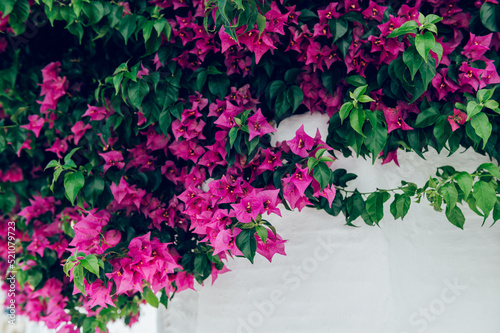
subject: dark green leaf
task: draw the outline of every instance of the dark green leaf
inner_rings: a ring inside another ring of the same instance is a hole
[[[398,219],[399,218],[404,219],[404,218],[408,212],[411,204],[411,198],[408,196],[404,194],[395,194],[395,196],[394,200],[391,204],[390,207],[390,211],[394,218],[394,219]]]
[[[255,229],[244,229],[236,236],[235,243],[237,247],[247,259],[249,259],[252,264],[256,253],[257,243],[255,237]]]
[[[484,2],[480,9],[480,14],[481,24],[488,29],[493,32],[500,32],[500,8],[498,5],[488,2]]]
[[[288,88],[287,93],[288,102],[292,107],[292,113],[295,112],[302,102],[304,98],[302,89],[299,87],[294,85]]]
[[[319,182],[321,190],[328,186],[331,178],[331,171],[330,169],[325,162],[319,162],[315,167],[313,170],[313,175],[315,179]]]
[[[450,210],[447,206],[446,212],[446,216],[449,221],[454,225],[460,228],[462,230],[465,222],[465,218],[461,210],[458,206],[455,206],[451,209]]]
[[[74,204],[75,197],[76,197],[80,189],[84,186],[85,180],[83,174],[79,171],[75,172],[70,172],[66,173],[64,179],[64,183],[65,193],[68,199],[71,203],[72,204]]]
[[[485,219],[494,207],[497,200],[495,190],[490,184],[480,180],[475,183],[473,187],[473,196],[476,202],[477,207],[484,213]]]
[[[374,223],[378,224],[382,219],[384,215],[384,203],[389,200],[390,194],[386,192],[372,192],[368,197],[366,201],[366,211],[369,216]]]
[[[469,173],[465,172],[461,172],[457,174],[454,177],[457,182],[460,188],[464,193],[464,197],[465,199],[468,197],[473,185],[473,179],[471,175]]]
[[[435,38],[433,34],[429,31],[427,31],[422,35],[418,34],[415,38],[415,45],[416,49],[422,58],[423,59],[427,62],[427,56],[432,48],[434,47],[435,43]]]
[[[144,287],[143,293],[144,295],[144,299],[145,299],[147,303],[156,308],[158,308],[159,304],[159,301],[157,297],[152,290],[148,287]]]
[[[346,34],[348,30],[348,23],[346,19],[342,17],[341,17],[337,19],[333,19],[329,20],[329,23],[330,31],[333,37],[333,43],[334,43]]]
[[[483,139],[483,149],[485,148],[488,140],[491,135],[492,131],[492,126],[489,120],[487,115],[483,113],[478,113],[480,114],[477,114],[471,118],[470,122],[475,131],[475,132],[479,137]]]

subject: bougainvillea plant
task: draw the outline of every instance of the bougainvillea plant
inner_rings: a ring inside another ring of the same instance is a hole
[[[462,229],[465,222],[461,203],[493,223],[500,219],[499,170],[495,163],[481,164],[473,174],[442,165],[424,185],[404,182],[397,188],[364,193],[347,189],[347,183],[357,176],[335,166],[336,157],[353,155],[397,164],[398,150],[410,151],[423,157],[430,148],[452,154],[462,147],[488,156],[494,161],[500,160],[499,91],[500,6],[497,1],[411,0],[268,1],[264,0],[138,0],[118,2],[99,0],[5,0],[0,2],[0,271],[6,281],[15,271],[17,312],[62,332],[107,332],[106,323],[122,317],[130,325],[138,320],[140,303],[167,304],[174,294],[226,271],[225,262],[231,257],[243,256],[253,262],[256,252],[270,261],[275,254],[285,254],[285,241],[265,217],[285,209],[319,208],[334,216],[342,213],[350,226],[358,218],[369,225],[378,225],[384,215],[384,202],[395,219],[404,218],[411,203],[425,198],[452,223]],[[271,145],[271,136],[284,118],[308,112],[330,116],[328,137],[309,136],[301,126],[293,139]]]

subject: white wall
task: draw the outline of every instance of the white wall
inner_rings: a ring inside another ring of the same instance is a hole
[[[360,228],[347,227],[342,217],[335,218],[323,212],[305,208],[301,213],[282,210],[283,218],[274,217],[269,220],[288,242],[286,248],[287,256],[275,256],[272,264],[259,255],[253,266],[245,259],[230,260],[228,266],[232,272],[221,275],[214,285],[207,284],[196,292],[186,291],[176,295],[166,312],[161,313],[160,332],[177,333],[246,332],[272,333],[317,332],[354,333],[412,333],[417,332],[440,333],[500,333],[500,225],[489,228],[489,224],[481,227],[482,220],[467,208],[465,230],[461,230],[450,224],[442,213],[435,212],[424,200],[421,204],[413,204],[405,220],[392,221],[387,207],[381,228],[366,226],[361,219],[355,222]],[[452,165],[461,170],[473,171],[481,162],[488,162],[487,158],[470,151],[448,158],[443,154],[430,153],[427,162],[412,154],[400,154],[400,168],[394,165],[381,165],[358,159],[342,159],[334,163],[334,168],[344,168],[359,175],[353,186],[366,191],[397,186],[401,179],[413,181],[421,186],[441,165]],[[314,135],[318,123],[325,139],[327,117],[304,115],[288,119],[282,123],[274,140],[290,140],[303,122],[309,135]]]

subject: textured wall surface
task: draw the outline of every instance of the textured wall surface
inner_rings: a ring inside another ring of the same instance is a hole
[[[450,224],[442,213],[435,212],[424,200],[421,204],[413,204],[405,220],[392,221],[387,208],[380,228],[367,226],[360,218],[355,223],[359,228],[347,227],[342,217],[335,218],[323,212],[306,208],[301,213],[282,210],[283,218],[273,216],[269,220],[287,241],[287,256],[275,256],[272,263],[258,255],[254,266],[245,259],[229,260],[228,267],[234,271],[221,275],[215,283],[176,295],[168,310],[160,312],[159,332],[177,333],[246,332],[291,333],[295,332],[376,333],[412,333],[417,332],[440,333],[500,333],[500,225],[489,228],[490,220],[481,228],[482,220],[468,209],[464,208],[467,221],[463,231]],[[452,165],[458,170],[472,171],[481,163],[490,161],[485,157],[469,151],[449,157],[431,152],[427,161],[412,154],[399,153],[400,166],[375,164],[361,159],[342,159],[334,163],[334,168],[344,168],[359,175],[352,186],[364,191],[397,186],[402,179],[415,182],[421,186],[441,165]],[[314,136],[317,126],[326,138],[326,117],[304,115],[288,119],[281,124],[273,141],[289,140],[303,122],[307,133]]]

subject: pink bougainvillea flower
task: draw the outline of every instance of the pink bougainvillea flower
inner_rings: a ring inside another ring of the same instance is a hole
[[[459,128],[461,124],[462,125],[466,122],[467,116],[467,114],[463,112],[458,109],[454,109],[454,114],[449,116],[448,117],[448,121],[451,126],[453,132]]]
[[[252,115],[248,118],[249,140],[251,141],[254,137],[259,136],[259,137],[272,132],[276,132],[276,129],[271,126],[267,121],[267,120],[263,115],[260,108]]]
[[[93,308],[94,306],[98,306],[106,308],[108,304],[115,307],[115,305],[110,297],[113,284],[109,282],[107,288],[102,281],[98,279],[89,285],[86,280],[84,280],[85,284],[85,288],[88,293],[89,302],[87,304],[89,308]]]
[[[253,195],[249,195],[241,200],[239,203],[231,205],[236,213],[236,217],[239,222],[244,223],[248,223],[252,221],[252,220],[256,220],[258,215],[263,213],[264,209],[263,204],[259,197]]]
[[[396,129],[408,130],[412,130],[413,128],[408,125],[404,120],[405,117],[406,119],[406,113],[405,113],[400,110],[393,108],[385,108],[383,110],[385,118],[388,128],[388,133],[389,133]]]
[[[49,151],[55,153],[61,160],[62,156],[62,153],[64,153],[67,151],[68,147],[67,139],[71,138],[69,137],[66,138],[61,140],[60,138],[56,138],[55,142],[53,144],[50,148],[45,149],[45,151]]]
[[[397,157],[397,149],[396,149],[392,151],[388,153],[387,153],[386,157],[383,159],[382,164],[386,164],[391,162],[392,160],[399,168],[399,165]],[[383,156],[384,155],[382,151],[379,156]]]
[[[45,122],[45,120],[37,115],[30,115],[29,117],[28,115],[29,124],[20,126],[22,128],[24,128],[30,130],[34,132],[37,139],[43,126]]]
[[[479,90],[481,78],[482,73],[483,75],[483,70],[469,66],[465,61],[460,67],[459,70],[460,72],[458,76],[459,78],[459,82],[460,86],[470,85],[475,91]]]
[[[337,10],[338,2],[332,2],[323,10],[318,10],[318,16],[320,20],[320,23],[328,23],[329,20],[333,18],[338,19],[341,15]]]
[[[403,23],[403,19],[398,16],[394,17],[391,13],[389,16],[389,20],[385,23],[378,25],[378,27],[381,32],[381,36],[386,36],[390,34],[394,29],[399,28]]]
[[[309,155],[308,151],[312,149],[314,145],[314,139],[305,133],[304,128],[304,124],[295,132],[295,136],[292,140],[286,141],[293,153],[302,157],[306,157]]]
[[[438,99],[441,100],[445,98],[448,94],[457,91],[460,87],[452,80],[447,76],[448,68],[442,68],[436,74],[432,80],[432,85],[437,91],[438,95]]]
[[[86,111],[82,116],[83,117],[89,116],[92,121],[97,121],[102,120],[107,118],[109,114],[105,107],[100,107],[88,105],[88,109]]]
[[[274,234],[270,229],[266,229],[268,234],[267,239],[265,244],[258,235],[256,235],[257,245],[257,252],[263,256],[271,262],[272,262],[272,258],[275,254],[286,255],[285,250],[285,246],[286,240],[283,240],[278,234]]]
[[[491,33],[485,36],[476,36],[472,33],[470,33],[470,38],[466,45],[461,53],[467,57],[473,60],[478,60],[489,50],[490,50],[489,46],[490,46],[493,33]]]
[[[255,55],[256,64],[258,64],[263,55],[269,50],[275,49],[277,48],[274,44],[273,40],[265,33],[261,34],[261,38],[254,42],[253,47],[253,52]]]
[[[86,124],[86,126],[83,121],[79,120],[81,121],[76,122],[71,128],[71,131],[74,135],[74,141],[75,145],[78,145],[79,142],[81,138],[82,138],[86,131],[87,130],[92,128],[90,124]]]
[[[309,174],[308,167],[302,168],[298,165],[297,166],[295,172],[291,175],[282,179],[283,184],[288,186],[292,185],[292,187],[297,189],[298,194],[301,196],[305,196],[305,191],[311,183],[313,179]]]
[[[272,171],[276,170],[277,167],[282,166],[281,155],[281,151],[277,151],[276,153],[272,152],[268,147],[263,153],[265,155],[265,159],[264,160],[259,167],[259,170],[263,171],[268,170]]]
[[[367,20],[371,20],[369,19],[375,20],[379,22],[382,22],[382,20],[384,13],[387,8],[379,5],[374,1],[370,0],[368,8],[362,11],[362,16]]]
[[[142,63],[141,64],[141,70],[138,71],[137,76],[140,79],[142,79],[144,75],[145,76],[149,75],[149,70],[147,68],[146,69]]]
[[[270,189],[268,190],[263,190],[257,193],[258,198],[259,197],[262,202],[264,210],[269,215],[272,213],[276,214],[280,216],[281,216],[281,212],[280,211],[277,207],[281,202],[279,195],[280,190],[278,189]]]
[[[479,89],[481,89],[485,87],[490,84],[495,84],[500,83],[500,77],[498,74],[494,61],[483,58],[486,63],[486,67],[483,71],[480,82]]]
[[[289,13],[282,14],[279,10],[276,3],[272,2],[271,5],[271,10],[267,11],[265,15],[266,19],[266,28],[265,26],[266,31],[271,32],[277,33],[283,35],[285,34],[284,30],[284,26],[285,26],[288,20]]]
[[[123,161],[124,159],[121,152],[117,151],[112,151],[104,153],[99,153],[100,156],[105,160],[105,164],[103,167],[104,174],[110,167],[115,166],[121,170],[126,165]]]

